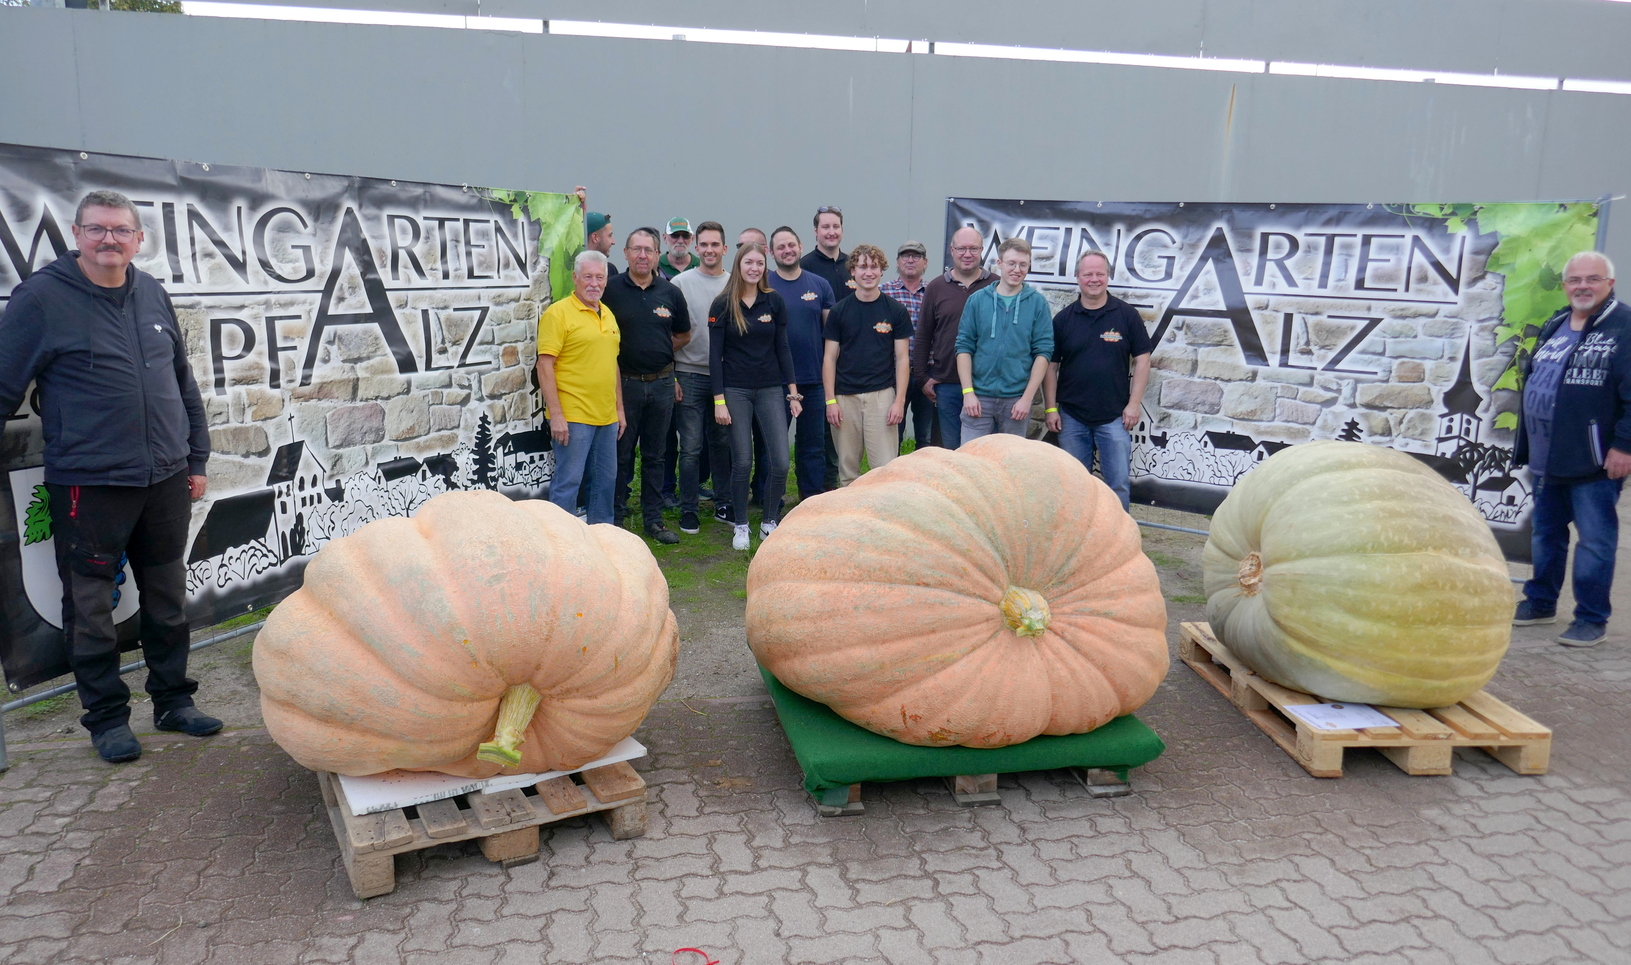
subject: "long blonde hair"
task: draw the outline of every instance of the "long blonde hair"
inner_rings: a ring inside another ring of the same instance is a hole
[[[765,273],[757,283],[757,293],[767,293],[773,291],[768,283],[769,259],[764,246],[756,242],[746,242],[738,249],[734,260],[726,288],[729,293],[729,308],[730,316],[736,327],[739,335],[746,335],[748,328],[746,317],[742,309],[742,287],[746,284],[741,271],[741,264],[745,256],[751,251],[757,251],[765,261],[766,266]]]

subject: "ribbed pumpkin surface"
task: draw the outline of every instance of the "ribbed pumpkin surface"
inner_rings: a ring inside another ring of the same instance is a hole
[[[918,746],[1006,747],[1042,734],[1081,734],[1136,709],[1151,697],[1168,669],[1165,605],[1153,565],[1142,553],[1138,530],[1112,491],[1059,448],[1011,436],[995,435],[971,441],[956,451],[926,447],[866,474],[849,487],[801,502],[756,554],[748,575],[747,634],[758,661],[786,685],[871,731]]]
[[[633,533],[608,525],[589,526],[546,501],[512,501],[495,492],[445,493],[427,502],[413,518],[383,518],[323,547],[306,568],[304,585],[276,608],[255,641],[254,664],[266,725],[276,742],[304,767],[360,776],[397,768],[482,777],[500,772],[500,765],[475,758],[478,745],[493,738],[501,699],[510,689],[529,683],[543,698],[525,728],[519,765],[505,770],[524,773],[576,768],[603,755],[636,728],[671,678],[679,645],[665,581],[646,545]]]
[[[1509,644],[1514,597],[1505,560],[1484,519],[1465,496],[1418,460],[1394,450],[1357,443],[1322,441],[1289,447],[1271,457],[1239,481],[1214,516],[1203,558],[1208,617],[1215,635],[1260,676],[1283,685],[1333,700],[1406,707],[1448,706],[1479,690],[1493,675]]]

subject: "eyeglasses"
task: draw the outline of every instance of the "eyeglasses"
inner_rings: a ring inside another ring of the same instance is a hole
[[[821,206],[816,209],[817,215],[827,213],[842,214],[842,209],[837,206]]]
[[[956,246],[951,249],[954,253],[969,254],[978,254],[981,250],[981,246]]]
[[[656,249],[649,246],[633,246],[625,248],[625,251],[635,254],[641,254],[650,255],[656,253]]]
[[[1608,280],[1605,276],[1595,275],[1585,277],[1575,276],[1570,276],[1564,279],[1565,286],[1573,286],[1582,284],[1595,285],[1600,284]]]
[[[139,233],[139,229],[128,227],[109,227],[95,224],[77,225],[82,234],[89,240],[94,242],[103,240],[107,236],[111,234],[116,240],[122,243],[130,241]]]

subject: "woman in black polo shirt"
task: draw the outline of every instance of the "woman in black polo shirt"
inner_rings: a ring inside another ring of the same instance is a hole
[[[766,283],[767,258],[764,246],[750,241],[738,250],[725,290],[709,309],[710,369],[716,422],[729,427],[732,497],[735,527],[733,548],[749,549],[748,494],[753,455],[752,426],[757,421],[770,464],[765,490],[761,537],[767,537],[778,525],[789,466],[787,433],[791,414],[795,419],[802,409],[786,332],[786,313],[784,299]]]

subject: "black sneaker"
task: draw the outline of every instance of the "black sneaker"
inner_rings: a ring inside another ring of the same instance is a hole
[[[169,711],[161,716],[155,713],[155,725],[159,730],[184,733],[190,736],[201,737],[216,733],[222,729],[223,721],[206,715],[191,705]]]
[[[135,736],[127,724],[121,724],[91,736],[93,746],[104,761],[111,763],[121,763],[136,760],[141,756],[142,748]]]
[[[681,515],[679,526],[680,531],[687,534],[696,534],[700,532],[700,524],[697,512],[688,511],[684,511]]]
[[[670,545],[677,544],[680,540],[679,536],[663,526],[649,527],[645,530],[647,537],[663,545]]]
[[[728,524],[734,525],[734,518],[730,505],[723,503],[718,503],[715,508],[714,517],[717,521]]]

